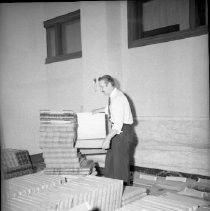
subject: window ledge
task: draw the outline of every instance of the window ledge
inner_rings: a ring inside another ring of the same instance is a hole
[[[190,30],[184,30],[176,32],[172,32],[172,33],[158,35],[145,38],[137,39],[139,40],[130,41],[128,44],[128,48],[131,48],[143,46],[160,43],[171,41],[175,40],[182,39],[194,36],[198,36],[200,35],[207,34],[208,32],[208,26],[203,26]]]
[[[82,51],[78,51],[80,52],[77,52],[69,54],[62,55],[49,58],[46,58],[45,63],[47,64],[57,62],[63,61],[71,59],[81,58],[82,56]]]

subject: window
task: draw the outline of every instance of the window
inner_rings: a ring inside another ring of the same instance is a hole
[[[81,38],[80,17],[80,11],[78,10],[71,13],[48,20],[44,22],[44,27],[46,28],[47,50],[47,54],[46,63],[49,63],[61,61],[70,59],[79,58],[82,56],[81,43]]]
[[[136,1],[127,1],[128,17],[128,46],[129,48],[141,46],[174,40],[203,34],[208,33],[208,0],[142,0],[138,0]]]

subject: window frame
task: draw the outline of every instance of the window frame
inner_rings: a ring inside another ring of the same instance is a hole
[[[71,59],[80,58],[82,57],[82,50],[76,52],[65,54],[62,53],[62,36],[61,27],[63,23],[70,22],[77,20],[79,20],[81,24],[80,17],[80,10],[76,10],[76,11],[60,16],[57,17],[46,21],[44,21],[43,25],[46,30],[46,34],[47,50],[47,56],[45,60],[46,65],[47,64],[55,62],[63,61]],[[49,41],[50,43],[49,37],[49,33],[48,29],[53,27],[55,30],[55,56],[49,56],[50,46]]]
[[[142,20],[140,17],[138,7],[139,9],[145,0],[137,0],[135,1],[127,1],[127,11],[128,33],[128,48],[140,47],[143,46],[160,43],[191,37],[206,34],[208,33],[208,25],[200,26],[196,27],[195,12],[195,0],[189,0],[189,25],[190,25],[189,29],[162,34],[160,34],[152,36],[140,38],[143,31],[141,30]],[[208,0],[207,2],[207,7],[208,5]]]

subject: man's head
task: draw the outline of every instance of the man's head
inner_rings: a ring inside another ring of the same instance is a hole
[[[109,75],[105,75],[103,76],[98,78],[99,85],[101,89],[102,92],[106,95],[110,95],[113,90],[115,87],[115,82],[113,78]]]

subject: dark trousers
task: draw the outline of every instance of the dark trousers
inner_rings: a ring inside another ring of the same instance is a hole
[[[122,130],[123,132],[120,133],[113,137],[110,144],[110,148],[107,152],[105,163],[105,167],[104,176],[110,178],[123,180],[125,184],[129,184],[130,182],[130,164],[129,166],[130,160],[130,155],[129,151],[131,142],[132,142],[133,136],[133,130],[132,125],[124,124]]]

